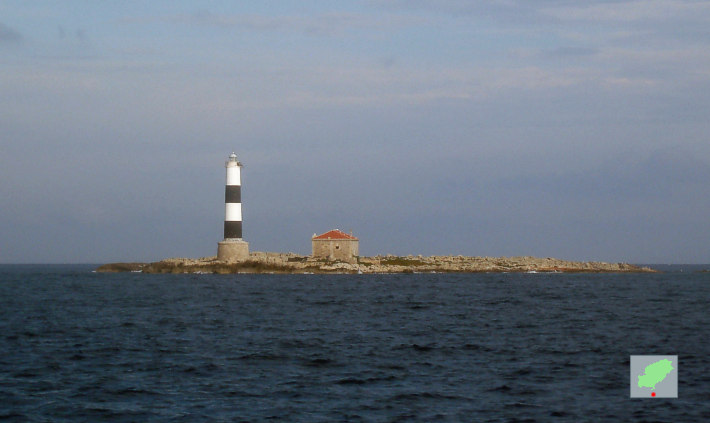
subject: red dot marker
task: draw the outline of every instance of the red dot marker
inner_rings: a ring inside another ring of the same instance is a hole
[[[654,393],[653,391],[651,394],[652,397],[655,397],[656,395],[655,391]]]

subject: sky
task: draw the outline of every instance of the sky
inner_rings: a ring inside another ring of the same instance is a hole
[[[243,235],[253,251],[310,253],[310,236],[338,227],[360,238],[360,254],[518,256],[639,263],[709,263],[710,254],[710,2],[690,0],[597,1],[529,0],[197,1],[44,1],[0,0],[0,263],[93,263],[215,256],[224,221],[224,162],[233,150],[242,162]]]

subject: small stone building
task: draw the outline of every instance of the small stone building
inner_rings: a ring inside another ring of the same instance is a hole
[[[359,239],[349,234],[347,234],[337,229],[318,235],[313,234],[312,241],[312,258],[324,258],[330,260],[337,260],[350,263],[356,263],[359,255]]]

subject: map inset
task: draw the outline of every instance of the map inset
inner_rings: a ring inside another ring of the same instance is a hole
[[[644,355],[632,355],[630,358],[630,396],[633,398],[677,398],[678,366],[678,360],[677,356]]]

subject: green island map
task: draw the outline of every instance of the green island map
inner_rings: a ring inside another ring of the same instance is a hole
[[[670,360],[666,359],[662,359],[646,366],[644,370],[644,374],[638,376],[638,387],[642,388],[645,387],[655,389],[656,385],[664,380],[669,373],[674,369]]]

